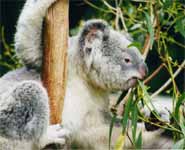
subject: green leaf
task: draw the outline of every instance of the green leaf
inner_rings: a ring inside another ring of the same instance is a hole
[[[142,48],[142,46],[140,42],[132,42],[129,46],[128,44],[128,48],[133,46],[134,47],[138,48],[140,51]]]
[[[112,118],[110,125],[109,132],[109,150],[111,149],[111,142],[112,132],[115,120],[116,120],[116,116],[115,114]]]
[[[125,131],[129,117],[129,113],[131,109],[130,110],[132,102],[132,97],[131,99],[132,95],[131,93],[131,95],[128,99],[128,102],[126,104],[125,111],[123,116],[122,123],[123,133],[125,133]]]
[[[182,122],[180,125],[182,132],[185,138],[185,126]]]
[[[117,150],[122,150],[124,145],[125,139],[125,135],[121,134],[118,138],[115,145],[114,149]]]
[[[135,147],[136,145],[136,149],[141,149],[142,147],[142,132],[140,130],[140,132],[137,139],[136,143]]]
[[[178,99],[177,104],[176,102],[175,113],[175,119],[176,117],[178,121],[179,119],[179,110],[181,105],[185,100],[185,93],[183,93]]]
[[[173,149],[185,149],[185,138],[183,139],[182,139],[177,142],[173,145]]]
[[[150,96],[147,91],[145,86],[142,82],[138,80],[139,85],[141,88],[143,93],[143,97],[144,101],[147,106],[148,108],[149,106],[149,109],[153,111],[154,109],[154,112],[157,112],[153,104],[152,104]]]
[[[154,41],[154,31],[152,25],[151,19],[147,12],[144,12],[147,24],[147,28],[150,36],[150,50],[152,48]]]
[[[132,112],[132,119],[131,117],[132,123],[132,136],[135,143],[136,136],[137,122],[138,118],[138,114],[137,105],[135,104],[133,108],[131,114]]]
[[[181,18],[176,21],[175,27],[174,25],[175,31],[175,32],[179,32],[184,38],[185,36],[185,21],[184,17]]]
[[[163,5],[164,3],[164,9],[166,9],[170,7],[171,5],[172,7],[173,0],[164,0]]]

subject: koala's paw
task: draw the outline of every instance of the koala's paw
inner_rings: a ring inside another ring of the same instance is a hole
[[[47,4],[50,5],[56,1],[58,0],[27,0],[27,3],[32,4],[36,4],[34,3],[38,4],[37,3],[43,4]]]
[[[36,4],[40,6],[40,7],[44,7],[47,8],[52,5],[55,1],[58,1],[56,0],[31,0],[35,3],[32,4]]]
[[[65,149],[67,148],[67,144],[70,136],[70,132],[66,129],[62,128],[62,126],[58,124],[57,125],[53,125],[49,126],[47,132],[43,141],[41,147],[43,150],[56,149]]]
[[[159,117],[159,118],[156,117],[155,112],[156,111],[152,111],[152,112],[146,108],[145,107],[142,111],[145,117],[147,117],[149,121],[159,125],[164,125],[166,123],[170,123],[170,114],[167,109],[163,108],[165,109],[156,109],[157,113]],[[159,129],[159,127],[153,124],[145,122],[145,127],[147,131],[154,131],[158,129]]]

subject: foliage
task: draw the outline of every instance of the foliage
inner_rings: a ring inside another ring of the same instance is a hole
[[[2,46],[0,50],[0,75],[1,77],[4,73],[17,68],[21,66],[21,65],[18,59],[16,58],[14,48],[13,50],[13,46],[10,45],[6,42],[5,37],[4,31],[4,27],[0,26],[0,38],[1,46]]]
[[[117,107],[120,99],[124,100],[124,112],[121,120],[123,131],[115,144],[115,149],[119,150],[124,144],[125,135],[127,134],[127,128],[128,120],[131,120],[132,132],[132,137],[130,140],[134,148],[140,149],[142,146],[142,132],[137,132],[137,122],[139,119],[169,131],[172,132],[174,141],[174,148],[184,148],[185,144],[185,120],[183,114],[185,110],[183,109],[185,101],[185,93],[184,89],[180,90],[174,78],[185,68],[185,60],[184,51],[185,47],[184,43],[185,39],[185,5],[183,1],[161,0],[102,0],[98,1],[83,0],[96,10],[96,14],[102,18],[108,20],[113,27],[121,32],[128,32],[133,36],[135,41],[130,46],[135,46],[142,51],[144,57],[150,64],[151,62],[147,59],[152,53],[156,53],[160,63],[158,68],[153,70],[148,78],[144,82],[138,81],[138,86],[128,92],[127,96],[123,97],[123,93],[120,97],[115,107]],[[152,104],[152,98],[164,91],[173,97],[173,111],[170,115],[173,121],[170,123],[164,122]],[[169,75],[169,79],[152,94],[149,94],[151,89],[154,89],[147,83],[155,78],[163,69],[166,69]],[[140,110],[145,107],[152,111],[153,115],[157,118],[158,122],[153,122],[142,114]],[[116,114],[114,114],[111,123],[109,137],[111,139],[113,125],[116,118]],[[172,83],[172,85],[167,91],[166,89]]]

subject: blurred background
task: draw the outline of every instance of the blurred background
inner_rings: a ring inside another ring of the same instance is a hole
[[[144,45],[145,41],[147,35],[151,33],[152,29],[148,26],[153,17],[157,16],[158,25],[154,28],[154,42],[146,60],[149,68],[149,75],[162,63],[168,64],[167,63],[168,58],[173,71],[177,69],[179,65],[185,58],[185,0],[157,0],[152,2],[141,0],[70,0],[70,36],[77,34],[81,25],[87,20],[93,18],[99,18],[104,19],[109,22],[112,27],[123,32],[127,31],[130,33],[134,40],[133,44],[141,50]],[[1,9],[0,19],[0,76],[11,70],[12,70],[22,66],[15,55],[13,44],[13,40],[15,31],[16,22],[21,11],[21,9],[25,1],[23,0],[0,0],[0,11]],[[169,66],[167,68],[163,68],[148,84],[150,92],[153,92],[160,88],[162,84],[166,82],[169,77],[170,79]],[[183,69],[179,75],[175,78],[177,89],[181,92],[185,91],[185,69]],[[116,22],[116,15],[113,8],[118,8],[118,5],[122,13],[122,18]],[[162,93],[165,94],[172,94],[172,84]]]

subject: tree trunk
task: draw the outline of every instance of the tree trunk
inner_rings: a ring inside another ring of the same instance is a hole
[[[47,90],[49,98],[50,112],[50,123],[53,124],[61,123],[61,115],[62,113],[65,94],[66,81],[67,75],[67,60],[68,38],[68,31],[69,27],[68,18],[68,10],[69,4],[68,0],[59,0],[49,8],[47,15],[46,14],[44,33],[44,47],[43,68],[42,75],[43,83]]]

